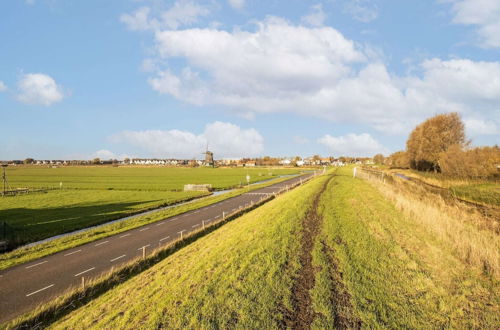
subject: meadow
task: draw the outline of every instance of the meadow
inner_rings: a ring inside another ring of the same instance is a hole
[[[7,173],[10,186],[14,188],[26,187],[36,189],[43,188],[47,191],[0,198],[0,239],[7,238],[11,248],[60,234],[100,224],[147,210],[177,203],[206,195],[202,192],[182,192],[184,184],[212,184],[214,189],[229,189],[246,183],[246,174],[250,175],[250,183],[276,178],[280,175],[299,173],[295,169],[193,168],[143,167],[66,167],[54,168],[31,166],[8,167]]]
[[[460,230],[447,233],[437,227],[449,228],[444,216],[431,219],[439,223],[432,227],[400,200],[394,200],[387,185],[352,177],[352,169],[344,168],[331,175],[324,175],[250,212],[184,247],[143,272],[118,285],[53,323],[51,329],[122,328],[278,328],[296,325],[292,319],[309,314],[311,328],[495,328],[499,321],[499,296],[498,265],[493,264],[484,269],[484,258],[498,258],[498,235],[460,219],[448,220]],[[478,246],[468,260],[458,245],[460,240],[468,239]],[[417,205],[423,216],[429,216],[436,206],[423,203]],[[310,254],[312,266],[305,262],[304,254]],[[489,252],[481,254],[481,248],[488,247],[484,242],[489,242]],[[305,278],[308,289],[299,288]],[[312,277],[303,277],[308,272]]]

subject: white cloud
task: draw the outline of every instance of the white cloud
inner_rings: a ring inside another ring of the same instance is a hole
[[[328,134],[325,135],[321,138],[317,142],[325,146],[335,155],[339,156],[366,157],[370,157],[378,153],[387,154],[389,153],[388,149],[381,145],[379,142],[372,138],[370,134],[364,133],[358,135],[351,133],[343,136],[335,137]]]
[[[236,9],[242,9],[245,5],[245,0],[228,0],[228,2],[230,5],[232,7]]]
[[[473,118],[465,118],[463,120],[465,125],[467,136],[471,136],[474,137],[480,135],[499,135],[500,131],[499,127],[491,120],[485,120]]]
[[[155,31],[155,65],[150,67],[155,73],[148,80],[154,90],[191,104],[200,106],[213,105],[221,106],[244,118],[251,118],[260,113],[291,113],[338,122],[365,124],[385,133],[406,133],[420,121],[437,113],[458,111],[466,118],[488,119],[500,126],[500,62],[476,62],[464,59],[429,59],[415,66],[411,74],[404,76],[392,75],[370,48],[356,43],[330,27],[310,27],[293,25],[285,20],[274,17],[270,17],[256,24],[256,29],[251,31],[236,29],[232,32],[213,28]],[[183,59],[186,63],[183,68],[168,67],[169,60],[174,59]]]
[[[349,14],[355,19],[364,23],[370,22],[374,20],[378,17],[378,7],[374,4],[373,4],[371,0],[349,0],[344,6],[344,12]]]
[[[28,104],[48,106],[61,101],[65,96],[62,90],[62,87],[56,84],[55,80],[51,77],[45,74],[39,73],[32,74],[24,74],[20,79],[18,83],[18,91],[17,98],[20,102]]]
[[[493,48],[500,47],[500,1],[496,0],[450,0],[453,2],[452,11],[454,15],[453,22],[457,24],[470,25],[477,26],[477,33],[479,37],[481,45],[486,48]]]
[[[120,20],[127,25],[130,30],[145,30],[172,29],[176,29],[183,26],[188,26],[197,23],[200,17],[206,16],[211,12],[208,8],[190,0],[179,0],[174,3],[172,7],[167,10],[152,11],[150,7],[141,7],[131,14],[122,14]]]
[[[0,81],[0,92],[3,92],[7,90],[7,87],[3,81]]]
[[[214,152],[216,158],[223,157],[233,157],[256,156],[263,152],[264,148],[264,140],[260,133],[254,129],[243,129],[234,124],[216,121],[210,124],[207,124],[203,133],[198,135],[192,132],[176,130],[156,130],[134,131],[124,131],[115,135],[111,138],[114,143],[126,143],[139,148],[157,157],[200,158],[208,142],[210,150]]]
[[[315,27],[323,26],[326,19],[326,15],[323,10],[322,4],[318,4],[311,7],[311,12],[307,15],[302,17],[301,20],[302,22]]]

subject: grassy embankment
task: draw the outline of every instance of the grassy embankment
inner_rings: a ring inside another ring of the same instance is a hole
[[[183,213],[222,201],[226,199],[240,195],[247,192],[287,180],[289,178],[279,178],[268,182],[247,187],[216,196],[210,196],[181,205],[158,211],[145,215],[133,217],[129,219],[114,223],[112,223],[82,232],[69,235],[32,246],[22,247],[17,249],[0,255],[0,270],[19,264],[24,263],[49,255],[116,234]]]
[[[377,182],[374,186],[360,179],[353,179],[350,169],[342,169],[322,197],[320,210],[323,217],[323,227],[314,250],[314,261],[320,271],[316,275],[316,285],[313,291],[314,310],[319,313],[313,324],[319,328],[342,324],[352,326],[361,325],[366,328],[495,328],[499,323],[499,274],[498,255],[500,244],[498,236],[492,231],[473,224],[455,214],[451,215],[428,200],[436,197],[416,196]]]
[[[54,323],[53,328],[186,328],[277,328],[289,324],[285,318],[297,310],[296,284],[304,278],[303,253],[308,250],[311,254],[313,267],[308,267],[307,272],[313,271],[312,290],[300,293],[311,298],[298,297],[300,302],[310,301],[313,328],[357,327],[372,328],[496,328],[500,321],[498,267],[499,238],[493,231],[465,220],[451,216],[421,196],[394,191],[391,186],[352,178],[352,171],[342,168],[331,181],[323,176],[251,212],[185,247],[146,271],[118,286]],[[315,197],[327,181],[328,185],[319,200],[318,208],[311,212]],[[304,231],[312,214],[319,229],[311,227]],[[313,240],[312,252],[304,244],[304,235]],[[470,252],[463,255],[459,242]]]
[[[12,246],[17,246],[60,234],[92,226],[147,210],[177,203],[205,195],[201,192],[182,192],[185,183],[211,183],[215,189],[224,189],[240,185],[240,181],[246,181],[246,172],[250,174],[251,182],[262,181],[283,174],[298,173],[295,169],[270,169],[182,168],[150,167],[146,168],[112,167],[75,167],[49,168],[33,166],[8,167],[8,176],[11,187],[49,187],[48,193],[36,193],[0,198],[0,240],[4,234],[3,221],[7,223],[6,236]],[[61,181],[63,189],[58,189]]]
[[[320,177],[308,184],[295,189],[225,225],[188,245],[149,269],[114,288],[75,312],[64,317],[55,327],[62,328],[151,328],[164,327],[173,328],[228,327],[236,325],[253,328],[271,328],[282,323],[284,310],[290,308],[290,293],[294,277],[299,267],[298,258],[300,225],[312,198],[325,182],[326,177]]]
[[[445,176],[439,173],[427,172],[420,172],[413,170],[399,170],[392,170],[389,172],[403,174],[411,178],[415,178],[429,184],[449,190],[452,195],[461,199],[472,202],[499,207],[500,207],[500,185],[498,180],[476,179],[454,178]]]

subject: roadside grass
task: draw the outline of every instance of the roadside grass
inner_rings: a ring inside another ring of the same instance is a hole
[[[289,178],[279,178],[274,180],[229,192],[218,196],[210,196],[181,205],[176,206],[163,210],[159,210],[149,214],[135,217],[121,221],[103,225],[89,230],[77,233],[71,234],[32,246],[21,247],[15,250],[6,253],[0,254],[0,270],[24,263],[49,255],[116,234],[183,213],[222,201],[232,197],[238,196],[247,192],[254,190],[287,180]]]
[[[209,194],[207,193],[190,191],[186,192],[154,191],[76,190],[50,190],[46,193],[36,193],[0,198],[0,236],[2,229],[2,222],[6,222],[12,232],[6,233],[12,245],[18,246],[24,244],[41,240],[50,237],[84,228],[93,226],[154,208],[166,206]]]
[[[354,326],[359,319],[363,328],[411,328],[420,329],[443,328],[496,328],[500,321],[498,276],[491,270],[486,273],[479,267],[462,259],[452,236],[441,235],[429,227],[431,222],[444,221],[434,213],[426,213],[421,217],[431,217],[425,222],[416,217],[417,213],[433,207],[424,203],[415,210],[404,211],[411,203],[395,206],[388,196],[364,180],[352,178],[352,169],[346,168],[340,170],[321,198],[320,210],[324,217],[322,231],[317,240],[313,253],[313,260],[318,269],[316,276],[316,285],[312,291],[314,309],[318,313],[313,328],[331,328],[340,319],[352,319]],[[490,236],[491,232],[476,231],[491,243],[490,251],[496,249],[498,259],[498,236]],[[445,222],[444,226],[459,225],[461,219],[455,219],[453,224]],[[465,233],[461,240],[476,239]]]
[[[175,167],[156,167],[152,166],[142,167],[124,166],[120,167],[104,166],[72,166],[53,168],[42,166],[13,166],[7,168],[7,174],[10,186],[14,188],[26,187],[31,188],[60,188],[61,182],[63,189],[120,190],[169,191],[177,191],[182,190],[185,184],[212,184],[213,188],[217,190],[230,188],[246,184],[246,175],[250,174],[250,183],[274,178],[279,175],[294,174],[299,173],[300,169],[266,168],[213,168],[201,167],[197,168]]]
[[[281,196],[212,232],[173,254],[149,269],[110,290],[54,323],[51,328],[64,329],[117,328],[277,328],[283,325],[283,314],[286,309],[291,309],[291,288],[299,268],[300,240],[296,238],[301,229],[301,222],[312,202],[328,177],[322,176]]]

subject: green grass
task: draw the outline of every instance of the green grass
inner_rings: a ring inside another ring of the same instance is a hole
[[[92,328],[226,328],[236,327],[261,329],[276,328],[282,323],[284,309],[290,308],[291,288],[299,266],[298,259],[300,243],[297,237],[308,206],[327,178],[321,177],[292,191],[231,222],[173,254],[148,270],[111,290],[79,309],[69,314],[54,324],[53,328],[81,329]]]
[[[450,187],[451,192],[456,196],[460,198],[474,202],[478,202],[486,204],[500,206],[500,185],[493,183],[478,183],[480,184],[457,185]]]
[[[268,182],[233,191],[217,196],[210,196],[182,205],[174,206],[170,208],[145,215],[135,217],[115,223],[106,224],[102,226],[82,232],[68,235],[46,242],[32,246],[22,247],[7,253],[0,254],[0,270],[19,264],[27,262],[90,242],[151,223],[186,212],[206,206],[233,197],[240,195],[246,192],[287,180],[287,178],[279,178]]]
[[[298,173],[295,169],[284,169],[200,168],[142,167],[71,167],[51,168],[35,166],[8,167],[7,174],[11,187],[50,188],[46,193],[34,193],[0,198],[0,239],[5,237],[13,247],[106,222],[145,210],[172,204],[205,195],[199,192],[182,192],[184,184],[193,183],[210,183],[216,189],[224,189],[237,186],[246,182],[246,174],[250,174],[250,182],[256,182],[274,178],[278,175]],[[3,221],[8,225],[4,234]],[[60,182],[64,183],[60,190]]]
[[[75,190],[60,190],[46,193],[37,193],[0,198],[0,225],[4,221],[15,230],[14,242],[18,244],[29,243],[60,234],[96,225],[145,210],[175,203],[196,197],[206,195],[201,192],[161,192],[141,191]]]
[[[360,319],[364,328],[494,328],[499,325],[498,308],[498,280],[482,274],[459,259],[446,240],[433,235],[423,226],[402,214],[371,185],[359,179],[353,179],[350,169],[342,169],[321,198],[321,212],[324,218],[322,232],[317,241],[314,251],[314,261],[320,271],[316,275],[316,285],[313,291],[313,302],[315,310],[319,313],[314,325],[319,328],[329,327],[336,317]],[[343,294],[351,301],[352,309],[341,308],[332,297],[332,293]],[[331,264],[332,259],[337,261],[335,267]],[[332,277],[332,271],[339,275]]]
[[[296,174],[300,170],[292,169],[244,168],[209,168],[203,167],[197,168],[175,167],[137,167],[125,166],[121,167],[101,166],[73,166],[54,168],[38,166],[20,166],[16,167],[7,167],[7,173],[9,182],[11,187],[48,188],[60,188],[61,181],[63,188],[100,190],[102,189],[159,191],[182,190],[185,184],[212,184],[214,189],[225,189],[246,183],[246,175],[249,174],[251,183],[268,179],[285,174]]]

